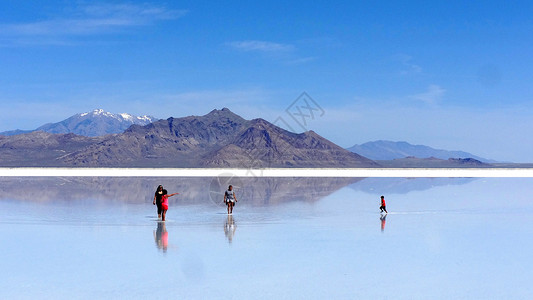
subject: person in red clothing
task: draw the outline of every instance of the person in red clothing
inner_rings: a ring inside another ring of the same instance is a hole
[[[166,219],[166,213],[168,209],[168,198],[175,195],[180,194],[178,193],[168,194],[167,190],[165,189],[163,189],[161,204],[162,208],[162,221],[165,221]]]
[[[384,197],[385,196],[381,196],[381,201],[380,212],[381,214],[384,210],[386,212],[384,213],[388,213],[386,209],[386,205]]]

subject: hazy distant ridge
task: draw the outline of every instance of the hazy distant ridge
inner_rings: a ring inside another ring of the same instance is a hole
[[[462,151],[452,151],[440,149],[435,149],[431,147],[423,145],[413,145],[404,141],[394,142],[396,141],[379,140],[357,145],[358,144],[346,149],[352,152],[356,153],[374,160],[390,160],[403,158],[407,157],[428,158],[432,157],[447,160],[450,158],[472,158],[487,163],[494,163],[496,161],[480,157],[470,153]]]

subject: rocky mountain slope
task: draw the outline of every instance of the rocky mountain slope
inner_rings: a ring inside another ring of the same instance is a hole
[[[234,167],[244,165],[252,168],[257,167],[328,167],[332,166],[339,167],[366,167],[379,166],[374,162],[355,153],[349,152],[312,131],[297,134],[285,130],[262,119],[255,119],[250,122],[248,127],[229,144],[216,151],[206,159],[205,166],[219,166]]]

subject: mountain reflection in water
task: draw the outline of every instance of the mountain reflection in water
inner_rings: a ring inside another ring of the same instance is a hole
[[[149,177],[145,178],[119,177],[20,177],[0,178],[0,199],[6,199],[28,201],[45,203],[49,202],[85,200],[124,203],[145,203],[152,202],[156,188],[160,184],[171,193],[178,192],[179,196],[169,198],[170,204],[187,205],[214,203],[222,206],[223,194],[229,184],[233,184],[239,203],[257,206],[274,205],[294,201],[315,202],[346,186],[358,182],[362,178],[307,178],[237,177],[223,176],[221,177],[189,177],[185,178],[169,177]]]

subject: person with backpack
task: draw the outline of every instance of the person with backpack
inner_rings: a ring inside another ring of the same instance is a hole
[[[224,202],[227,206],[228,215],[231,214],[234,206],[237,201],[232,185],[229,185],[228,190],[225,191],[224,198]]]

